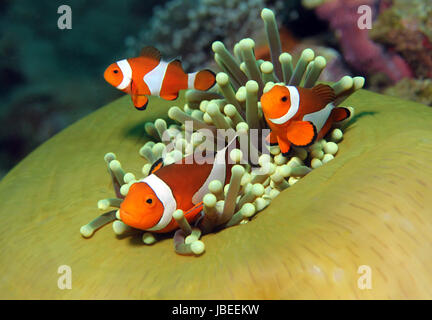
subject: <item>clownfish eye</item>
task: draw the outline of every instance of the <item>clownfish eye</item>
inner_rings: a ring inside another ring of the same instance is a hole
[[[152,202],[152,199],[150,198],[145,201],[149,204],[153,203]]]
[[[118,70],[116,69],[113,71],[116,75],[118,72]]]
[[[281,99],[282,102],[286,102],[287,100],[287,96],[283,96]]]

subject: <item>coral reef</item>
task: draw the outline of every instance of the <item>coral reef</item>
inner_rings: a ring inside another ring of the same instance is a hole
[[[384,93],[389,95],[398,97],[404,99],[416,101],[422,103],[426,105],[432,106],[432,80],[430,79],[420,80],[422,79],[403,79],[393,86],[385,89]]]
[[[230,49],[235,43],[247,36],[253,36],[255,30],[259,30],[259,15],[262,8],[267,6],[269,2],[275,2],[269,6],[276,9],[281,7],[283,1],[253,0],[244,1],[236,0],[171,0],[162,7],[155,8],[153,15],[146,27],[135,37],[127,37],[128,55],[133,56],[145,45],[152,45],[156,47],[166,56],[172,58],[181,56],[186,70],[205,67],[210,59],[207,53],[210,49],[211,43],[217,40],[223,40]]]
[[[339,41],[340,47],[346,61],[356,70],[366,74],[377,73],[384,73],[392,82],[396,82],[403,78],[412,76],[412,71],[406,62],[398,54],[386,50],[381,46],[370,39],[368,29],[359,29],[357,22],[360,16],[357,12],[359,5],[367,5],[371,7],[375,17],[377,15],[376,4],[376,0],[339,0],[317,1],[310,1],[304,0],[303,3],[310,8],[315,7],[315,11],[320,18],[328,21],[331,28],[335,31]]]
[[[370,33],[371,39],[390,48],[402,56],[412,69],[416,78],[432,78],[432,8],[430,0],[417,0],[413,1],[399,0],[393,0],[388,8],[382,11],[376,20]]]

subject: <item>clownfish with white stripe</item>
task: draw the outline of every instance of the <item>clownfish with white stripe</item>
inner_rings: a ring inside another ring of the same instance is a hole
[[[224,185],[230,180],[232,164],[228,161],[228,145],[212,156],[211,161],[200,159],[200,163],[195,162],[192,154],[189,160],[184,159],[172,164],[164,166],[161,158],[152,165],[148,176],[140,181],[132,184],[125,198],[120,207],[120,218],[125,224],[137,229],[161,233],[171,232],[179,227],[173,216],[175,210],[182,209],[187,220],[191,223],[197,220],[203,208],[202,198],[208,193],[208,186],[211,181],[218,180]]]
[[[149,95],[158,96],[166,100],[175,100],[178,96],[180,90],[186,89],[209,90],[215,83],[215,74],[211,71],[207,69],[192,73],[187,73],[182,69],[181,61],[177,59],[167,62],[161,60],[161,54],[156,48],[148,46],[142,49],[139,57],[124,59],[110,65],[104,72],[104,77],[107,82],[118,89],[126,93],[131,95],[134,106],[139,110],[146,110]]]
[[[340,107],[336,107],[333,103],[337,98],[334,91],[329,85],[319,84],[312,88],[305,88],[294,86],[288,86],[276,85],[267,92],[263,94],[260,100],[264,116],[271,130],[269,135],[265,140],[271,145],[279,145],[283,155],[287,156],[291,150],[291,146],[300,147],[305,147],[309,146],[326,135],[334,122],[339,122],[345,120],[351,116],[351,112],[348,108]]]

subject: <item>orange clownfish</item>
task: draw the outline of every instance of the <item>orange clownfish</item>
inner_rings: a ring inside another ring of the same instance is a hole
[[[124,59],[110,65],[104,72],[104,77],[107,82],[123,92],[131,95],[134,106],[139,110],[145,110],[148,103],[148,95],[158,96],[166,100],[175,100],[178,96],[180,90],[186,89],[209,90],[215,83],[215,74],[209,70],[203,70],[192,73],[185,73],[181,65],[181,61],[177,59],[167,62],[161,60],[161,54],[156,48],[147,46],[142,49],[139,57]]]
[[[332,103],[336,98],[335,92],[329,85],[319,84],[312,88],[305,88],[294,86],[285,86],[277,85],[261,96],[261,104],[264,116],[271,130],[271,132],[266,139],[270,145],[279,145],[283,155],[287,156],[291,149],[291,146],[300,147],[306,147],[325,136],[334,122],[342,121],[350,117],[351,113],[348,108],[336,107]]]
[[[148,176],[140,181],[131,185],[128,193],[120,207],[120,220],[133,228],[160,233],[171,232],[179,227],[173,216],[174,211],[182,208],[185,218],[190,222],[196,221],[203,207],[202,200],[204,195],[208,193],[208,186],[211,181],[218,180],[224,185],[230,179],[232,165],[228,161],[227,147],[216,153],[214,159],[199,164],[194,161],[180,161],[163,167],[162,159],[158,160],[152,167]]]

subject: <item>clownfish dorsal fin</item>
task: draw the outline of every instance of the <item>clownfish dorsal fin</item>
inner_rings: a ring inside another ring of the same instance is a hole
[[[163,160],[164,159],[160,158],[155,162],[154,162],[149,171],[148,175],[152,174],[158,170],[163,167]]]
[[[330,86],[323,84],[318,84],[311,89],[314,94],[325,103],[323,104],[326,105],[336,99],[336,96],[334,91]]]
[[[182,63],[180,59],[178,58],[173,59],[171,62],[170,60],[170,64],[172,64],[174,66],[178,67],[182,70],[183,70]]]
[[[160,51],[156,48],[151,46],[146,46],[142,48],[140,52],[140,56],[145,57],[151,58],[156,60],[159,61],[161,60],[161,55]]]

